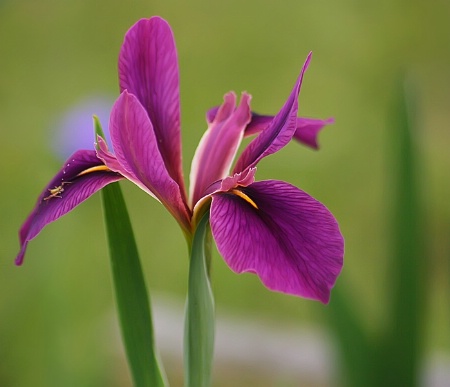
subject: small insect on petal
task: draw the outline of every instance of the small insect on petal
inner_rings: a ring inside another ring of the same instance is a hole
[[[47,190],[51,193],[46,197],[45,196],[43,200],[45,200],[46,201],[52,198],[62,198],[62,195],[61,195],[64,191],[63,185],[64,186],[65,184],[69,184],[72,182],[62,182],[60,186],[55,186],[55,188],[49,189]]]

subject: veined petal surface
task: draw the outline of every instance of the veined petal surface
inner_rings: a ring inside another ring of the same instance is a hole
[[[301,143],[314,149],[319,149],[317,138],[320,131],[324,126],[334,123],[334,119],[331,118],[324,120],[312,118],[298,117],[296,121],[296,127],[293,138]],[[256,134],[266,129],[274,118],[273,116],[260,115],[253,112],[251,121],[247,127],[245,132],[245,136],[248,136]]]
[[[184,198],[185,194],[181,160],[182,156],[181,145],[180,116],[179,75],[177,52],[172,31],[168,23],[160,17],[153,17],[149,19],[141,19],[126,33],[119,57],[119,79],[120,91],[126,90],[136,96],[145,109],[152,123],[160,152],[170,176],[177,182]]]
[[[37,236],[42,229],[48,224],[56,220],[67,213],[96,192],[108,184],[124,178],[120,174],[107,170],[102,162],[96,155],[95,151],[85,150],[80,150],[73,154],[65,163],[63,167],[45,188],[39,197],[35,207],[20,229],[19,234],[21,249],[15,261],[17,265],[22,264],[28,242]],[[100,167],[97,171],[95,167]]]
[[[208,187],[213,183],[227,176],[239,146],[242,140],[245,128],[251,118],[250,111],[250,105],[251,96],[244,92],[241,101],[236,109],[236,97],[234,93],[229,93],[224,96],[224,102],[218,111],[213,122],[212,122],[202,138],[196,151],[192,162],[190,178],[190,198],[194,204],[204,195]]]
[[[160,201],[156,195],[138,178],[136,176],[131,168],[126,161],[124,155],[122,155],[122,161],[125,165],[121,164],[114,153],[110,152],[107,145],[105,141],[101,136],[97,136],[97,148],[96,152],[98,157],[102,160],[107,167],[113,171],[121,174],[125,178],[135,184],[145,192],[151,196],[155,199],[160,202]]]
[[[129,171],[153,193],[185,228],[189,229],[189,216],[187,206],[183,200],[179,185],[172,179],[167,170],[157,145],[157,139],[153,130],[151,121],[137,98],[124,90],[114,105],[111,113],[110,128],[111,140],[116,158],[125,170]]]
[[[289,184],[281,181],[268,180],[254,183],[245,188],[241,188],[242,192],[256,204],[257,208],[242,197],[228,193],[221,193],[213,195],[210,220],[213,235],[219,251],[231,269],[237,273],[248,272],[256,273],[267,288],[280,292],[317,300],[325,303],[329,302],[330,292],[343,265],[344,242],[336,221],[333,216],[325,206],[304,192]]]
[[[260,133],[247,147],[243,152],[237,162],[233,172],[236,173],[241,172],[248,168],[254,167],[261,159],[278,151],[289,143],[296,129],[296,125],[298,106],[298,98],[304,74],[309,64],[312,54],[310,53],[307,58],[294,87],[288,99],[283,107],[270,123],[269,127]]]
[[[301,143],[314,149],[318,149],[319,147],[317,138],[319,133],[323,127],[334,123],[334,118],[329,118],[324,120],[315,118],[297,117],[296,128],[293,138]],[[269,127],[270,124],[275,116],[261,115],[252,111],[252,117],[244,132],[244,137],[246,137],[258,134]],[[215,107],[208,110],[206,117],[208,123],[211,123],[214,119],[218,111],[219,107]]]

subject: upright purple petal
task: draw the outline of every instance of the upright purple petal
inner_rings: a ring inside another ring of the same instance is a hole
[[[233,172],[241,172],[248,168],[254,167],[263,158],[278,151],[289,143],[296,129],[296,125],[298,106],[298,98],[304,74],[309,64],[312,54],[310,53],[307,58],[295,85],[288,99],[283,107],[270,123],[269,127],[250,143],[239,158]]]
[[[135,95],[144,107],[152,123],[161,155],[170,176],[178,183],[184,198],[185,194],[181,159],[182,155],[181,148],[180,115],[179,76],[177,53],[172,30],[166,21],[158,17],[153,17],[149,19],[143,19],[137,22],[126,34],[119,56],[119,77],[120,91],[126,90]]]
[[[20,229],[19,234],[21,249],[15,261],[17,265],[22,264],[28,242],[37,236],[42,229],[48,224],[56,220],[68,212],[99,190],[108,184],[124,178],[120,175],[107,169],[99,158],[97,158],[95,151],[81,150],[73,154],[66,162],[63,167],[46,187],[40,195],[35,207]]]
[[[235,109],[236,103],[236,97],[234,93],[227,93],[224,98],[224,102],[217,114],[202,138],[196,151],[192,162],[190,179],[191,189],[190,199],[191,198],[193,205],[202,197],[209,186],[213,183],[227,176],[239,146],[242,140],[245,127],[250,120],[250,95],[243,93],[239,107]]]
[[[206,119],[208,124],[212,123],[213,122],[218,111],[220,107],[221,106],[216,106],[214,107],[209,109],[206,114]]]
[[[289,184],[281,181],[268,180],[257,182],[240,189],[244,195],[238,196],[230,192],[213,195],[210,218],[213,236],[219,251],[231,269],[237,273],[252,272],[257,274],[266,287],[272,290],[321,301],[326,304],[329,300],[330,292],[341,270],[343,262],[344,242],[336,221],[327,208],[304,192]]]
[[[184,227],[189,231],[189,213],[178,184],[172,179],[167,170],[157,145],[157,139],[153,130],[151,121],[137,98],[125,90],[119,97],[112,109],[110,124],[110,134],[115,156],[122,167],[129,172],[152,192],[166,207],[179,222]]]

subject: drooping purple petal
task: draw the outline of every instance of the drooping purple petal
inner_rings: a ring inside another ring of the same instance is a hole
[[[303,144],[315,149],[319,148],[317,140],[318,133],[325,126],[334,123],[334,119],[330,118],[325,120],[311,118],[299,117],[296,121],[296,129],[294,133],[293,138]],[[274,118],[273,116],[259,115],[253,112],[251,121],[247,127],[245,132],[245,136],[248,136],[256,134],[266,129]]]
[[[330,118],[323,120],[311,118],[303,118],[301,117],[297,119],[297,125],[296,130],[293,137],[298,141],[314,149],[318,149],[319,147],[317,139],[319,133],[324,126],[329,125],[334,123],[334,119]]]
[[[326,207],[304,192],[289,184],[281,181],[268,180],[256,182],[241,190],[254,204],[232,193],[220,193],[213,196],[210,217],[212,232],[219,251],[231,269],[237,273],[252,272],[257,274],[266,287],[272,290],[317,300],[327,304],[329,300],[330,292],[342,267],[344,248],[343,238],[339,230],[336,220]]]
[[[312,54],[310,53],[305,62],[295,85],[288,99],[283,107],[280,111],[274,118],[267,129],[261,132],[259,136],[250,143],[241,155],[236,164],[234,172],[241,172],[248,168],[254,167],[263,158],[278,151],[289,143],[296,129],[296,125],[298,106],[298,97],[304,74],[309,64]]]
[[[192,162],[190,180],[190,198],[194,204],[204,195],[207,188],[214,182],[227,176],[236,153],[243,137],[244,130],[250,119],[250,95],[243,93],[240,105],[236,109],[236,97],[234,93],[229,93],[224,96],[224,102],[217,114],[202,138],[196,151]]]
[[[125,36],[119,57],[119,77],[120,91],[126,90],[136,96],[146,110],[152,123],[157,140],[157,144],[166,168],[170,176],[179,184],[183,197],[185,196],[181,157],[180,107],[179,86],[179,73],[176,47],[172,31],[168,23],[160,17],[153,17],[149,19],[142,19],[132,26]]]
[[[179,185],[172,179],[167,170],[157,145],[157,139],[153,130],[151,122],[143,107],[135,96],[124,90],[112,108],[110,124],[110,134],[114,152],[118,162],[125,170],[129,171],[159,199],[179,222],[184,228],[189,229],[189,217],[187,206],[183,200]]]
[[[323,127],[334,123],[334,118],[329,118],[324,120],[312,118],[297,117],[296,128],[293,138],[301,143],[314,149],[318,149],[319,147],[317,139],[318,134]],[[244,137],[252,136],[259,133],[268,128],[275,116],[262,115],[252,112],[252,117],[250,122],[247,126],[244,133]],[[219,107],[215,107],[208,110],[206,117],[208,123],[211,123],[214,119],[217,113]]]
[[[108,184],[119,180],[123,178],[120,174],[108,170],[99,158],[97,158],[95,151],[85,150],[81,150],[74,153],[65,163],[63,167],[51,181],[43,191],[39,197],[35,207],[20,229],[19,234],[21,249],[15,260],[17,265],[22,264],[28,242],[37,236],[42,229],[48,224],[56,220],[68,212],[102,188]]]

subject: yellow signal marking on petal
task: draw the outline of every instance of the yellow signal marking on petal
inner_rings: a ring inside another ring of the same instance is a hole
[[[231,192],[231,193],[235,194],[235,195],[240,197],[246,201],[250,204],[256,209],[258,209],[258,207],[256,204],[250,197],[240,190],[236,189],[232,189]]]
[[[64,191],[64,185],[66,184],[70,184],[73,182],[71,181],[64,181],[58,186],[53,187],[55,188],[50,188],[48,189],[49,193],[50,194],[42,199],[46,201],[52,198],[62,198],[62,194]],[[103,165],[88,168],[85,170],[76,175],[75,178],[78,177],[94,172],[101,171],[110,171],[110,170],[107,166]]]
[[[102,171],[112,171],[105,165],[101,165],[97,166],[88,168],[85,170],[76,175],[76,177],[79,177],[93,172]]]

